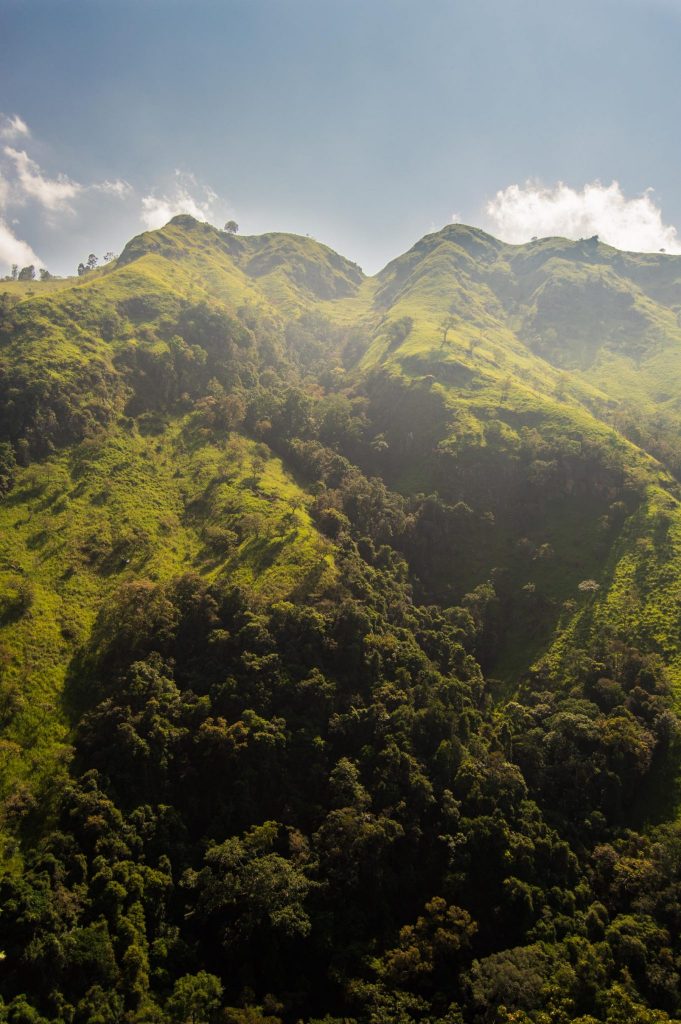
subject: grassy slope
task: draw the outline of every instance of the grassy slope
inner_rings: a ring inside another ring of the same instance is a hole
[[[191,217],[175,217],[162,231],[144,233],[131,241],[118,259],[118,268],[132,264],[136,269],[151,256],[162,257],[165,271],[173,262],[184,271],[193,271],[192,286],[224,301],[241,303],[251,301],[289,315],[298,313],[321,301],[339,299],[354,295],[365,279],[359,267],[313,239],[289,234],[275,233],[252,237],[230,235],[207,224],[198,224]]]
[[[681,514],[678,503],[662,489],[652,486],[647,493],[646,500],[631,518],[613,548],[601,578],[601,589],[594,594],[581,596],[577,614],[570,618],[543,659],[558,672],[574,661],[575,654],[594,631],[598,634],[606,630],[620,636],[641,649],[659,654],[674,685],[677,701],[681,703]]]
[[[19,299],[26,299],[34,296],[50,294],[71,286],[77,278],[65,277],[67,278],[53,278],[46,281],[35,280],[31,281],[14,281],[0,280],[0,292],[4,292]]]

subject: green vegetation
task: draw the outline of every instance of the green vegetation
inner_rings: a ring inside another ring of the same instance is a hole
[[[249,238],[183,217],[132,240],[118,258],[88,259],[77,279],[0,282],[0,1019],[12,1024],[195,1022],[241,1024],[658,1024],[681,1020],[681,827],[678,816],[681,678],[681,261],[674,257],[619,253],[593,239],[510,246],[460,224],[428,236],[374,278],[312,239],[281,234]]]

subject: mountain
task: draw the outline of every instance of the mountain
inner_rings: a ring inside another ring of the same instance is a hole
[[[665,1022],[681,1015],[678,806],[681,584],[681,256],[622,253],[594,239],[544,239],[513,246],[459,223],[427,236],[374,277],[312,238],[278,233],[242,238],[183,215],[130,241],[116,261],[64,282],[0,283],[0,681],[2,834],[0,892],[0,1021],[65,1021],[394,1022]]]

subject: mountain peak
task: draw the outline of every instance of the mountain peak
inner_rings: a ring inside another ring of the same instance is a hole
[[[178,214],[161,228],[145,232],[135,237],[127,244],[118,261],[122,267],[149,254],[176,261],[181,260],[200,263],[205,269],[216,263],[224,263],[225,257],[249,278],[259,279],[281,301],[283,292],[294,293],[289,296],[295,304],[297,295],[320,300],[336,299],[354,294],[365,278],[360,266],[311,237],[285,232],[271,232],[260,235],[244,236],[227,232],[187,214]]]

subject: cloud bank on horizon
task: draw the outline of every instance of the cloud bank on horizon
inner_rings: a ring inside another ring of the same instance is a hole
[[[529,180],[524,186],[513,184],[500,191],[486,204],[486,213],[492,232],[505,242],[524,243],[535,237],[559,236],[576,239],[597,235],[604,241],[618,249],[641,252],[660,251],[676,254],[681,253],[681,241],[675,227],[664,223],[661,209],[654,203],[652,189],[648,189],[640,196],[627,198],[616,180],[606,186],[597,181],[587,184],[579,191],[561,182],[550,188]]]

